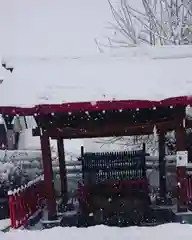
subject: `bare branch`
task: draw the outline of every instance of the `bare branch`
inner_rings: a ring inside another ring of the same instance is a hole
[[[181,44],[192,43],[192,36],[187,35],[192,33],[192,0],[142,0],[143,11],[136,9],[129,4],[127,0],[121,0],[120,3],[119,8],[113,6],[110,0],[108,0],[112,15],[114,19],[114,23],[110,23],[109,29],[115,32],[114,36],[108,38],[111,40],[109,42],[111,48],[114,43],[116,48],[119,43],[119,47],[131,46],[140,44],[142,43],[155,45],[159,44],[164,45],[169,44]]]

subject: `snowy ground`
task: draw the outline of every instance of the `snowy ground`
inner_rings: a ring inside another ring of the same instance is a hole
[[[44,240],[51,240],[55,239],[59,240],[67,237],[68,240],[73,240],[77,239],[90,240],[88,239],[96,240],[100,239],[101,240],[108,240],[106,239],[115,240],[156,240],[169,239],[180,240],[182,239],[187,240],[191,240],[192,232],[192,226],[183,224],[184,225],[178,224],[165,224],[167,225],[162,225],[155,227],[139,227],[119,228],[113,227],[99,226],[87,228],[67,228],[69,227],[64,228],[56,227],[58,228],[49,229],[41,231],[26,231],[22,230],[18,231],[14,231],[6,233],[0,233],[0,239],[3,240],[27,240],[25,239],[31,240],[35,239]]]
[[[4,219],[0,220],[0,231],[5,229],[6,228],[10,226],[10,219],[8,218],[9,219]]]

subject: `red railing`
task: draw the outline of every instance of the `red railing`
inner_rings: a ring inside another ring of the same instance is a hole
[[[31,181],[26,185],[12,191],[8,191],[9,201],[10,217],[11,223],[11,227],[15,229],[16,229],[27,224],[29,218],[33,215],[34,215],[37,210],[41,208],[42,204],[45,199],[44,180],[43,176],[41,176]]]

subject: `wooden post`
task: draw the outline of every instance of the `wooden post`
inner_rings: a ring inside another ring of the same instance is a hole
[[[160,131],[159,134],[159,186],[160,190],[159,195],[161,203],[165,203],[167,199],[166,200],[167,196],[166,179],[166,169],[165,152],[165,133],[162,131]]]
[[[61,187],[62,204],[66,204],[68,199],[67,181],[67,174],[65,160],[64,143],[63,139],[62,138],[58,138],[57,141],[58,152],[59,164],[60,175]]]
[[[186,141],[186,137],[185,130],[182,123],[182,125],[178,126],[176,130],[176,139],[177,159],[177,165],[176,169],[177,183],[177,190],[178,188],[177,195],[178,193],[177,200],[177,204],[178,212],[186,212],[187,210],[187,200],[188,202],[187,195],[187,167],[186,169],[187,164],[187,160]]]
[[[84,154],[84,146],[81,146],[81,158],[83,158]]]
[[[84,163],[84,146],[81,146],[81,156],[82,170],[82,176],[84,180],[85,178],[85,174],[83,169]]]
[[[47,201],[48,213],[48,218],[49,220],[53,220],[57,218],[56,207],[56,202],[54,186],[53,178],[52,161],[50,145],[49,137],[44,131],[40,137],[41,142],[42,156],[44,173],[45,189]]]

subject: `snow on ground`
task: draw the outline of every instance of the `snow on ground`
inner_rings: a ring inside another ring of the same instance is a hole
[[[0,220],[0,231],[5,229],[6,228],[10,226],[10,219],[8,218],[9,219],[4,219]],[[0,234],[0,236],[1,236],[1,235]]]
[[[39,231],[24,231],[24,230],[8,232],[9,233],[0,233],[1,240],[27,240],[25,239],[31,240],[35,239],[44,240],[55,240],[53,239],[62,240],[63,238],[67,238],[67,240],[74,240],[78,239],[83,240],[108,240],[106,239],[115,240],[154,240],[170,239],[179,240],[183,239],[187,240],[191,240],[192,232],[192,226],[183,224],[184,225],[178,224],[165,224],[167,225],[162,225],[155,227],[141,227],[119,228],[113,227],[99,226],[87,228],[67,228],[69,227],[64,228],[58,227],[50,229]]]

